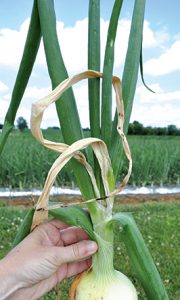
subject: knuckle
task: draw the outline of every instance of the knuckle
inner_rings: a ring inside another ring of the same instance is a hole
[[[76,258],[80,257],[80,252],[79,245],[77,244],[73,244],[72,246],[73,256]]]

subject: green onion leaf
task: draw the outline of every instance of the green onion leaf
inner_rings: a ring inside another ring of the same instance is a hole
[[[150,92],[155,93],[152,89],[149,88],[145,82],[144,78],[143,65],[143,57],[142,50],[142,46],[141,46],[140,61],[140,72],[142,81],[144,85]]]
[[[65,79],[69,77],[64,63],[59,44],[57,35],[56,26],[56,18],[54,8],[54,4],[53,0],[38,0],[38,7],[41,27],[48,68],[48,69],[52,84],[53,89],[61,82]],[[57,112],[59,119],[64,140],[66,144],[71,144],[75,141],[83,138],[83,134],[81,128],[79,117],[74,96],[72,88],[71,88],[62,95],[61,101],[56,101],[56,106]],[[72,165],[77,181],[78,187],[79,185],[81,191],[84,198],[87,199],[94,197],[94,194],[91,182],[89,176],[85,170],[84,167],[74,160],[73,159]]]
[[[101,130],[102,138],[105,142],[108,148],[110,147],[111,130],[112,126],[112,77],[113,73],[114,57],[114,47],[119,16],[123,0],[116,0],[114,4],[111,16],[109,25],[106,45],[104,63],[103,70],[102,93],[102,98],[101,121]]]
[[[88,69],[93,70],[100,71],[100,0],[89,0],[89,7],[88,30]],[[94,78],[88,80],[88,87],[89,109],[89,116],[90,124],[91,136],[100,138],[100,78]],[[97,182],[98,187],[102,186],[100,171],[99,165],[97,159],[93,153],[94,165],[94,170],[96,170],[95,174]]]
[[[130,213],[116,213],[112,218],[112,220],[108,223],[111,224],[117,222],[121,224],[124,230],[121,232],[122,238],[124,242],[135,273],[136,273],[137,277],[141,283],[143,288],[146,293],[148,299],[153,300],[167,300],[169,299],[158,271],[152,258],[150,253],[138,228],[135,221]]]
[[[32,221],[34,214],[35,210],[34,208],[30,208],[26,215],[17,232],[15,238],[13,242],[12,247],[13,248],[17,245],[30,233],[31,229]]]
[[[98,71],[100,71],[100,0],[90,0],[89,3],[89,10],[88,37],[88,69]],[[100,79],[98,78],[88,79],[89,104],[89,112],[90,120],[91,136],[94,137],[100,137]]]
[[[144,19],[145,4],[145,0],[136,0],[135,3],[132,20],[127,52],[123,74],[122,83],[122,92],[124,103],[125,122],[124,123],[124,133],[127,133],[129,121],[132,109],[133,101],[134,96],[135,92],[138,75],[140,60],[140,56],[142,40],[143,23]],[[113,170],[116,179],[118,174],[120,161],[122,156],[121,151],[122,146],[116,129],[118,117],[116,112],[113,124],[111,140],[111,155]]]
[[[30,24],[24,49],[23,54],[18,72],[13,90],[10,104],[8,110],[6,114],[2,132],[0,136],[0,154],[3,150],[8,137],[14,126],[14,122],[18,108],[29,80],[36,57],[39,48],[41,36],[41,33],[38,13],[37,4],[35,0],[34,3],[31,18]]]
[[[94,234],[93,229],[92,223],[89,216],[88,215],[83,209],[77,206],[71,206],[67,207],[53,210],[49,210],[49,214],[54,217],[59,219],[65,223],[70,225],[82,228],[85,232],[86,231],[90,238],[94,240],[96,239]]]

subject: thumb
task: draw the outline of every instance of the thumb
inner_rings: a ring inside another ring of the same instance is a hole
[[[98,248],[97,244],[93,241],[86,240],[64,247],[56,247],[55,252],[56,260],[57,260],[59,264],[77,261],[87,258],[96,252]]]

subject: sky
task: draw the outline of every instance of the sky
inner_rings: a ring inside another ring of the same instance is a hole
[[[180,28],[179,24],[180,16],[180,0],[174,0],[168,1],[160,0],[147,0],[144,25],[143,42],[144,75],[146,83],[157,93],[154,94],[148,91],[143,85],[140,76],[138,81],[131,118],[131,122],[135,120],[140,122],[145,126],[157,126],[163,127],[173,124],[180,128]],[[4,123],[4,119],[10,100],[12,91],[22,54],[29,23],[33,1],[31,0],[0,0],[0,123]],[[55,0],[55,7],[57,19],[57,29],[61,50],[70,77],[87,69],[87,42],[88,22],[87,18],[88,12],[88,0],[73,0],[69,1],[59,0]],[[46,95],[51,91],[51,85],[47,70],[43,46],[41,43],[35,65],[21,104],[16,117],[23,116],[30,123],[31,104]],[[128,37],[134,1],[130,0],[124,0],[118,26],[115,50],[114,75],[121,77],[123,70],[123,64],[127,47]],[[87,88],[87,80],[73,87],[82,126],[85,128],[89,126],[88,111]],[[114,0],[101,0],[101,71],[102,71],[104,51],[109,20]],[[58,118],[53,104],[47,111],[42,124],[44,128],[54,126],[59,126]],[[115,103],[113,103],[113,112],[115,109]]]

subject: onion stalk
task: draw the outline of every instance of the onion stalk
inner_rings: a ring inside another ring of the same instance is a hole
[[[49,172],[41,195],[38,200],[32,223],[32,229],[37,226],[48,218],[48,210],[51,215],[59,218],[69,224],[81,227],[88,233],[91,238],[97,241],[99,248],[98,252],[93,257],[92,269],[76,279],[71,288],[70,295],[70,300],[93,299],[117,299],[118,293],[122,292],[122,299],[137,299],[137,294],[135,289],[127,277],[113,268],[113,231],[112,224],[117,221],[123,224],[125,233],[125,243],[133,264],[137,270],[137,274],[145,290],[152,300],[169,299],[164,288],[158,272],[143,240],[138,230],[130,217],[123,214],[112,215],[114,196],[124,188],[128,180],[131,173],[132,165],[131,153],[125,136],[123,130],[124,114],[120,80],[116,77],[111,78],[116,95],[118,120],[117,130],[121,138],[124,151],[129,162],[129,166],[127,174],[121,184],[115,188],[115,181],[111,162],[106,144],[101,139],[95,138],[87,138],[77,141],[70,145],[54,142],[44,139],[42,132],[40,128],[44,112],[50,104],[54,102],[70,87],[77,82],[86,78],[102,77],[103,76],[100,72],[89,70],[64,81],[53,90],[51,94],[33,104],[32,108],[31,125],[32,133],[37,140],[46,147],[60,153],[59,157],[54,162]],[[91,203],[90,212],[91,220],[81,212],[74,207],[69,207],[75,203],[66,205],[68,206],[63,212],[63,204],[48,205],[50,191],[55,181],[57,175],[61,170],[72,158],[75,158],[86,170],[90,177],[96,198],[89,199],[75,204],[79,205],[86,204],[87,208]],[[101,177],[105,192],[105,196],[101,196],[96,181],[94,173],[85,156],[81,151],[90,145],[98,162],[101,172]],[[90,286],[98,289],[89,295],[87,284]],[[109,293],[110,287],[114,288],[115,293]],[[100,287],[99,296],[96,292]]]
[[[100,66],[100,0],[89,0],[89,38],[88,67],[93,69],[69,78],[60,50],[56,29],[56,21],[53,0],[34,0],[34,14],[30,42],[35,37],[34,49],[32,61],[26,54],[22,62],[22,73],[27,75],[22,87],[17,86],[15,90],[19,93],[18,106],[29,77],[39,45],[40,38],[42,34],[49,74],[54,88],[51,94],[35,103],[32,108],[31,127],[32,133],[37,140],[46,147],[59,153],[59,156],[50,169],[41,195],[35,208],[31,210],[25,219],[15,241],[14,245],[21,241],[33,228],[48,219],[48,215],[57,217],[68,224],[81,227],[89,234],[90,238],[96,241],[99,247],[98,251],[93,257],[92,267],[86,272],[77,277],[74,281],[70,290],[70,300],[110,300],[130,300],[137,299],[137,293],[129,278],[113,268],[113,223],[118,222],[122,225],[123,229],[122,235],[134,270],[149,300],[169,300],[155,265],[132,216],[122,213],[113,215],[114,196],[124,188],[127,183],[131,173],[132,163],[130,150],[123,130],[124,114],[120,80],[116,77],[112,77],[114,60],[114,47],[119,15],[123,1],[115,0],[108,31],[103,70],[103,74],[99,72]],[[123,93],[125,108],[125,133],[127,130],[137,80],[142,40],[145,0],[135,0],[134,9],[123,77]],[[70,159],[83,197],[82,201],[76,205],[86,205],[89,209],[90,219],[80,207],[76,207],[73,203],[69,203],[67,208],[58,203],[49,205],[49,194],[57,175]],[[91,132],[91,137],[84,140],[75,101],[71,86],[81,80],[89,78],[89,100]],[[64,141],[68,144],[51,142],[45,139],[40,128],[44,112],[52,102],[56,102],[56,107],[61,126]],[[115,183],[119,169],[120,155],[120,148],[123,148],[129,163],[128,172],[119,187],[115,188]],[[112,125],[112,103],[111,94],[112,83],[116,94],[117,111]],[[89,146],[92,147],[94,158],[94,167],[89,164],[88,152],[83,150]],[[100,101],[100,78],[103,78],[102,91],[102,101]],[[13,123],[16,112],[16,108],[9,123]],[[6,138],[10,131],[6,123]],[[121,137],[123,147],[118,143]],[[97,108],[96,114],[93,113],[94,107]],[[3,147],[7,138],[1,143]],[[28,72],[24,67],[28,64]],[[14,97],[10,109],[15,101]],[[38,28],[34,31],[37,22]]]
[[[133,285],[127,277],[113,268],[113,230],[110,224],[112,217],[112,212],[114,199],[114,195],[121,191],[126,184],[131,173],[132,163],[130,150],[125,136],[123,132],[123,123],[124,119],[123,104],[121,93],[121,85],[120,81],[117,77],[113,77],[112,81],[116,95],[118,115],[119,117],[117,129],[121,138],[127,159],[129,160],[129,167],[128,172],[120,186],[115,189],[115,184],[113,172],[106,144],[102,140],[95,138],[88,138],[77,141],[70,146],[60,143],[54,143],[44,139],[40,127],[45,109],[52,103],[59,99],[62,93],[66,91],[71,85],[85,78],[102,77],[101,73],[89,70],[64,81],[48,96],[36,102],[32,108],[31,127],[32,133],[37,140],[45,146],[61,153],[54,163],[50,170],[42,193],[38,201],[34,215],[32,229],[48,217],[48,201],[50,190],[54,182],[57,175],[68,161],[73,157],[84,165],[91,178],[92,184],[97,198],[86,201],[86,203],[94,202],[96,209],[90,211],[93,228],[94,238],[97,242],[99,247],[98,253],[94,255],[92,269],[76,280],[72,286],[70,293],[70,299],[112,299],[111,288],[117,292],[113,293],[115,300],[121,294],[123,299],[130,300],[137,299],[137,294]],[[79,151],[85,148],[91,144],[92,149],[101,169],[101,176],[106,197],[100,199],[100,194],[92,168],[87,162],[85,156]],[[91,294],[87,289],[87,285],[92,290]],[[51,210],[58,207],[55,205]],[[91,288],[98,288],[98,295],[96,289]]]

